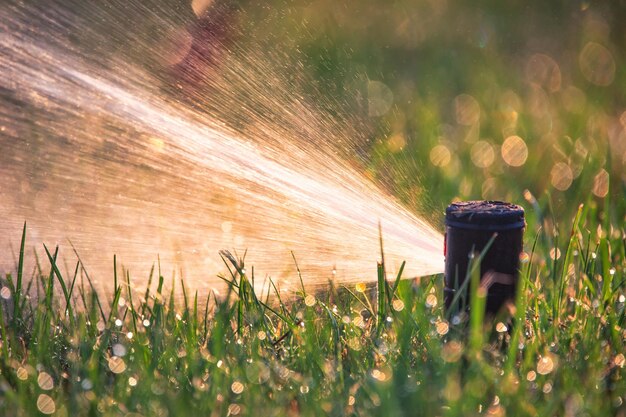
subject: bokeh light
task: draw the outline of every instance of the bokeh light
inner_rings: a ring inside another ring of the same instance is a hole
[[[53,414],[56,410],[55,402],[49,395],[45,394],[40,394],[37,399],[37,407],[40,412],[48,415]]]
[[[395,153],[399,152],[403,150],[406,144],[406,140],[403,134],[398,133],[393,135],[387,139],[387,146],[390,152]]]
[[[560,90],[561,86],[561,72],[559,66],[553,58],[544,54],[534,54],[528,61],[525,69],[526,77],[529,82],[537,84],[541,86],[549,92],[555,92]]]
[[[454,103],[456,120],[458,124],[469,126],[479,123],[481,111],[479,103],[475,98],[467,94],[461,94],[455,98]]]
[[[587,80],[593,84],[600,86],[608,86],[614,81],[616,66],[613,56],[609,50],[601,44],[594,42],[588,42],[582,50],[579,56],[579,65],[582,73]]]
[[[561,191],[567,190],[571,185],[574,177],[571,169],[569,165],[562,162],[557,162],[552,168],[550,174],[551,180],[551,184],[557,189]]]
[[[444,167],[448,165],[451,161],[452,155],[450,151],[447,146],[440,144],[433,147],[430,152],[430,160],[433,165],[439,167]]]
[[[470,152],[472,161],[477,167],[482,168],[486,168],[492,165],[494,161],[495,157],[495,152],[492,145],[486,141],[480,140],[475,143],[472,147]]]
[[[592,191],[594,195],[600,198],[604,198],[608,194],[609,188],[609,173],[605,169],[601,169],[594,178],[593,186]]]
[[[523,166],[527,159],[528,155],[528,149],[526,144],[524,140],[520,137],[516,135],[513,135],[506,138],[501,148],[501,154],[504,161],[509,165],[515,167]]]

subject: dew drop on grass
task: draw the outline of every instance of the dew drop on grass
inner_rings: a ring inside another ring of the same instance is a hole
[[[624,294],[620,294],[618,298],[618,300],[621,304],[622,303],[626,302],[626,296]]]
[[[236,381],[231,384],[230,388],[233,393],[238,395],[242,393],[243,391],[243,385],[241,382],[237,381]]]
[[[532,370],[528,372],[526,376],[526,379],[531,382],[535,381],[536,377],[536,372]]]
[[[266,333],[263,331],[259,331],[257,334],[257,338],[260,340],[265,340],[266,338]]]
[[[54,387],[54,383],[53,379],[49,374],[45,372],[41,372],[38,376],[37,381],[38,384],[41,389],[46,390],[52,390]]]
[[[615,357],[613,361],[615,365],[616,366],[621,368],[625,368],[624,367],[626,363],[626,359],[624,355],[625,354],[620,353]]]
[[[145,327],[149,327],[151,323],[150,322],[148,319],[144,319],[142,322],[143,326]]]
[[[56,409],[54,401],[49,395],[43,394],[39,394],[37,401],[37,408],[41,413],[49,415],[54,413]]]
[[[126,355],[127,351],[125,346],[121,344],[117,343],[118,344],[113,345],[112,351],[115,356],[122,357]]]
[[[3,299],[7,300],[11,298],[11,292],[9,288],[7,287],[2,287],[2,289],[0,289],[0,297]]]
[[[447,334],[449,330],[449,325],[447,321],[443,320],[442,321],[438,321],[436,324],[436,330],[438,335],[442,336]]]
[[[507,326],[503,323],[502,322],[498,322],[496,325],[496,331],[499,333],[503,333],[507,331],[508,330]]]
[[[394,310],[399,312],[403,310],[404,308],[404,303],[402,300],[398,299],[397,299],[392,302],[392,306]]]
[[[310,389],[308,385],[302,385],[300,388],[300,392],[303,394],[307,394],[308,393]]]
[[[450,363],[458,361],[461,358],[463,350],[463,346],[460,342],[456,341],[450,341],[443,346],[442,357],[445,361]]]
[[[349,406],[353,406],[355,404],[356,400],[354,396],[350,395],[348,398],[348,404]]]
[[[128,382],[129,386],[134,387],[137,385],[138,381],[136,378],[131,376],[131,377],[128,378]]]
[[[305,305],[309,307],[313,307],[316,303],[316,299],[314,295],[308,294],[305,298]]]
[[[547,355],[540,358],[537,364],[537,373],[541,374],[542,375],[546,375],[550,373],[554,370],[555,365],[553,360],[551,356]]]
[[[123,324],[121,319],[117,319],[115,320],[115,324],[117,327],[121,327],[122,325]]]
[[[552,383],[550,382],[546,382],[543,386],[542,391],[546,394],[550,393],[552,390]]]
[[[241,406],[238,404],[230,404],[228,408],[228,415],[238,415],[241,411]]]
[[[92,389],[93,387],[93,383],[87,378],[81,382],[81,388],[86,391],[88,391]]]
[[[126,367],[126,365],[124,361],[121,357],[116,356],[112,356],[108,361],[108,364],[110,371],[116,374],[119,374],[125,371]]]
[[[360,293],[364,293],[366,290],[366,284],[361,282],[359,283],[357,283],[355,287],[356,291]]]
[[[19,367],[16,371],[17,376],[19,380],[25,381],[28,377],[28,372],[25,368],[21,367]]]
[[[426,299],[425,305],[429,308],[433,308],[437,306],[437,297],[433,294],[429,294]]]

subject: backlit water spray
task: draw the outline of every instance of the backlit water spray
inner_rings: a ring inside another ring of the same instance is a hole
[[[188,286],[202,294],[221,286],[217,274],[225,269],[217,252],[221,249],[235,250],[241,255],[247,250],[246,265],[254,265],[258,282],[269,276],[285,291],[299,286],[292,251],[307,285],[326,284],[331,277],[341,283],[375,280],[375,262],[379,257],[379,221],[382,226],[388,274],[396,272],[403,260],[408,261],[404,277],[440,273],[443,267],[441,235],[411,213],[349,163],[336,144],[350,145],[349,132],[331,117],[307,104],[305,99],[290,92],[291,86],[272,75],[260,59],[242,59],[225,54],[220,58],[225,64],[216,69],[194,64],[194,72],[213,71],[209,80],[211,94],[195,91],[195,104],[177,99],[158,78],[137,64],[71,45],[63,34],[93,30],[66,11],[37,13],[14,6],[0,11],[0,272],[14,271],[22,224],[26,221],[29,248],[35,245],[42,261],[40,245],[61,246],[60,258],[67,269],[73,270],[71,242],[100,289],[111,289],[114,253],[138,287],[144,285],[153,262],[159,257],[164,276],[182,276]],[[96,32],[90,37],[106,44],[109,34]],[[145,43],[146,53],[163,54],[154,44]],[[175,53],[186,52],[179,41]],[[166,86],[177,89],[175,81]]]

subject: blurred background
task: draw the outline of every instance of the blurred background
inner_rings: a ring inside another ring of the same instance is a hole
[[[107,6],[108,12],[122,15],[129,25],[123,36],[131,39],[134,33],[145,33],[151,25],[158,34],[158,22],[170,18],[188,30],[192,40],[174,38],[174,49],[179,51],[181,43],[194,42],[194,51],[219,66],[220,48],[266,47],[283,52],[295,72],[306,72],[312,81],[310,88],[339,104],[363,124],[356,152],[370,175],[384,183],[407,204],[416,209],[433,209],[437,214],[452,199],[498,199],[533,202],[533,194],[556,214],[572,212],[590,196],[600,206],[605,199],[623,200],[626,180],[626,72],[623,65],[626,46],[626,2],[560,1],[489,1],[467,2],[448,0],[398,1],[268,1],[193,0],[144,3],[144,10]],[[182,79],[193,79],[192,71],[186,69],[191,58],[173,58],[174,75]]]

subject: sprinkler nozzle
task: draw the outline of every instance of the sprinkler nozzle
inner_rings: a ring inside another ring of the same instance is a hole
[[[519,257],[522,250],[525,221],[523,208],[514,204],[498,201],[468,201],[454,203],[447,207],[445,218],[446,231],[444,245],[445,267],[445,285],[444,292],[446,311],[456,307],[460,310],[467,310],[469,306],[469,284],[465,281],[471,278],[468,269],[471,258],[480,262],[480,274],[481,286],[487,288],[486,315],[495,316],[506,302],[514,302],[519,272]]]

